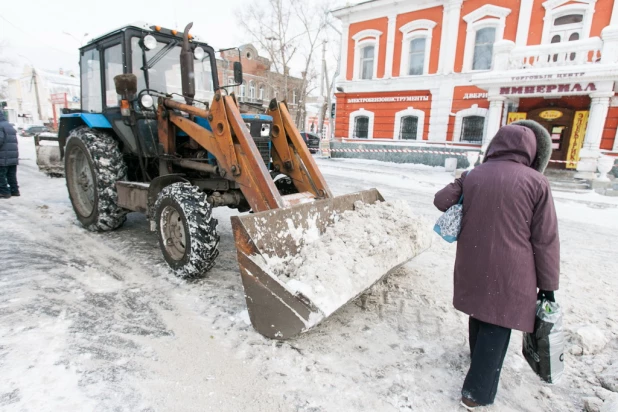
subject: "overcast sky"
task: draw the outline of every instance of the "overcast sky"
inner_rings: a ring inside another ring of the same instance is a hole
[[[1,0],[10,4],[4,4],[0,9],[0,40],[4,45],[4,56],[12,60],[15,66],[3,69],[8,75],[20,74],[23,66],[33,64],[41,68],[55,70],[62,68],[78,71],[78,48],[82,40],[87,40],[133,22],[140,21],[172,29],[183,29],[188,22],[194,21],[192,32],[216,48],[237,46],[250,40],[240,27],[237,27],[235,12],[244,6],[250,4],[251,0],[67,0]]]

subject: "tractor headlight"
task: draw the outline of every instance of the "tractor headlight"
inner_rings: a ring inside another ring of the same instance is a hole
[[[196,47],[194,51],[194,55],[196,59],[201,61],[205,56],[205,52],[203,48],[201,47]]]
[[[153,107],[154,105],[154,100],[152,96],[148,94],[143,94],[140,101],[143,108],[149,109]]]
[[[157,41],[154,36],[150,35],[148,35],[144,37],[143,41],[144,45],[148,50],[152,50],[156,48],[157,46]]]

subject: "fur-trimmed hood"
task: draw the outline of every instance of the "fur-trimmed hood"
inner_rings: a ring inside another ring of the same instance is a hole
[[[542,174],[548,165],[552,153],[551,138],[546,129],[537,122],[530,120],[521,120],[501,128],[489,144],[486,150],[486,154],[484,158],[484,162],[495,159],[516,161],[531,167]]]

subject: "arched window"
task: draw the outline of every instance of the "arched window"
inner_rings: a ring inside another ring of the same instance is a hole
[[[473,61],[472,70],[487,70],[491,69],[493,54],[493,46],[496,39],[496,27],[488,27],[480,29],[476,33]]]
[[[489,4],[485,4],[463,17],[467,24],[467,30],[464,54],[463,71],[480,70],[490,70],[492,65],[493,55],[493,47],[494,43],[503,39],[506,23],[506,17],[511,13],[511,9],[497,6]]]
[[[579,0],[575,2],[568,0],[549,0],[542,3],[545,10],[544,22],[541,43],[546,44],[557,41],[555,39],[558,35],[561,43],[571,41],[587,39],[590,37],[593,19],[601,10],[597,6],[598,2],[595,0]],[[573,33],[577,33],[577,36],[570,37]]]
[[[483,116],[472,115],[463,117],[462,122],[461,141],[465,142],[476,143],[482,143],[484,131],[485,121],[485,117]]]
[[[353,138],[361,138],[368,139],[369,123],[369,117],[365,116],[356,116],[354,122],[354,131]]]
[[[422,140],[423,138],[425,116],[425,112],[422,110],[412,108],[414,107],[409,107],[404,110],[397,112],[395,116],[394,132],[393,139],[398,140]]]
[[[358,110],[350,113],[349,122],[349,138],[360,139],[373,139],[374,113],[362,108]]]
[[[259,88],[259,92],[258,96],[259,100],[265,100],[264,90],[265,92],[265,90],[263,85],[260,85]]]
[[[453,136],[453,142],[465,142],[478,144],[482,144],[485,134],[486,122],[485,120],[488,114],[488,109],[479,107],[476,103],[469,108],[458,111],[455,115],[455,120]]]
[[[380,30],[368,29],[356,33],[352,38],[355,42],[354,66],[353,77],[356,80],[360,79],[365,80],[372,79],[377,77],[377,70],[379,54],[379,40],[382,33]]]
[[[245,97],[246,93],[246,81],[243,81],[243,82],[240,87],[239,97]]]
[[[402,55],[400,69],[400,76],[413,75],[420,75],[427,74],[429,69],[429,61],[431,48],[432,32],[437,23],[433,21],[425,19],[421,19],[410,22],[404,25],[399,29],[403,35],[402,46]]]

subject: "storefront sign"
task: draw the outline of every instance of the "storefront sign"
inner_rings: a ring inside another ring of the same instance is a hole
[[[566,168],[571,169],[575,169],[579,160],[579,153],[583,143],[587,127],[589,111],[577,111],[575,113],[571,136],[566,160],[567,160]]]
[[[565,78],[582,77],[586,74],[582,72],[575,73],[565,73],[555,74],[535,75],[517,76],[511,77],[512,81],[538,80],[550,79],[557,78]]]
[[[510,124],[517,121],[521,120],[525,120],[527,117],[527,113],[517,112],[509,112],[507,118],[507,124]]]
[[[525,95],[540,94],[573,93],[589,92],[596,91],[596,85],[593,83],[589,83],[585,85],[578,83],[573,84],[545,85],[530,86],[500,87],[500,95]]]
[[[408,102],[429,101],[429,95],[425,95],[423,96],[400,96],[386,97],[364,98],[352,98],[347,100],[347,103],[380,103],[403,102]]]
[[[488,93],[465,93],[463,98],[464,100],[473,99],[485,99],[488,97]]]
[[[563,116],[563,113],[557,110],[547,110],[542,112],[538,115],[543,119],[548,120],[555,120]]]

